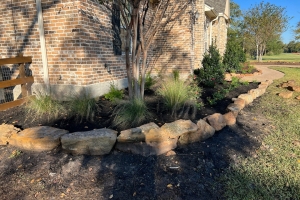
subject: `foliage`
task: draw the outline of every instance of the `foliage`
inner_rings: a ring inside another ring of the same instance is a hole
[[[267,55],[278,55],[282,53],[283,53],[284,49],[284,45],[285,46],[282,41],[281,41],[280,38],[276,39],[268,41],[266,47],[267,51]]]
[[[13,150],[10,156],[8,157],[10,158],[14,158],[20,156],[22,153],[22,151],[18,150]]]
[[[145,80],[145,89],[150,89],[155,83],[155,81],[151,76],[150,72],[149,71],[146,75]]]
[[[294,31],[295,35],[295,39],[298,40],[300,40],[300,20],[297,24],[296,29]]]
[[[300,137],[300,105],[297,99],[288,99],[284,100],[276,94],[287,89],[275,87],[279,84],[288,80],[294,80],[300,84],[300,76],[299,78],[300,69],[296,68],[273,68],[281,71],[286,75],[281,79],[275,80],[273,84],[268,87],[268,92],[261,97],[260,101],[251,108],[254,112],[261,113],[270,120],[270,127],[268,134],[264,134],[261,147],[254,152],[258,156],[238,157],[236,161],[226,170],[221,181],[225,184],[225,198],[232,199],[299,199],[300,195],[299,185],[300,181],[299,171],[300,169],[300,149],[298,144]],[[299,92],[296,96],[300,95]]]
[[[252,64],[251,66],[249,62],[245,62],[243,67],[241,71],[242,74],[248,74],[253,73],[254,70],[256,70],[254,66]]]
[[[267,43],[273,40],[278,38],[285,30],[288,24],[289,17],[287,17],[285,8],[268,3],[261,2],[261,3],[255,5],[246,12],[244,16],[244,24],[246,33],[245,36],[252,38],[256,46],[256,57],[258,61],[262,61],[262,56],[265,52]]]
[[[114,117],[113,122],[114,125],[119,127],[120,128],[126,128],[135,127],[139,125],[147,119],[151,117],[151,115],[148,109],[146,103],[141,99],[137,99],[137,98],[131,101],[120,101],[118,106],[117,104],[113,114]]]
[[[62,104],[62,103],[51,98],[51,96],[46,94],[43,90],[36,90],[35,93],[35,98],[31,98],[25,107],[26,107],[26,112],[30,115],[40,118],[47,116],[49,118],[47,119],[53,118],[57,118],[59,114],[60,113],[67,112],[65,107]]]
[[[75,115],[78,120],[80,120],[81,123],[83,119],[93,121],[96,109],[97,109],[97,103],[95,99],[90,97],[90,95],[84,92],[85,93],[77,94],[79,95],[74,95],[71,99],[67,104],[69,112],[71,115]]]
[[[300,52],[300,42],[296,41],[292,41],[288,43],[285,47],[285,48],[284,52],[287,53],[293,53]]]
[[[122,99],[124,95],[123,90],[119,90],[115,84],[113,82],[112,84],[111,82],[109,92],[103,96],[110,101],[114,101],[113,102],[117,100]]]
[[[201,89],[195,81],[193,80],[188,79],[188,81],[181,80],[180,78],[176,76],[171,76],[173,77],[168,77],[163,80],[162,81],[158,89],[157,90],[157,94],[161,96],[163,99],[165,105],[172,113],[173,116],[177,110],[181,107],[188,102],[189,102],[196,105],[197,104],[197,100],[200,96],[201,92]]]
[[[246,61],[246,56],[240,44],[238,44],[238,42],[231,39],[230,41],[229,39],[226,45],[226,50],[223,57],[223,62],[225,70],[225,71],[230,72],[234,72],[241,71],[242,65],[240,64]]]
[[[209,48],[208,53],[205,54],[203,59],[202,62],[203,68],[199,70],[198,74],[199,78],[199,81],[203,83],[205,85],[211,87],[213,87],[215,84],[223,82],[224,78],[224,71],[223,66],[220,60],[221,60],[221,58],[218,50],[216,46],[212,45]]]

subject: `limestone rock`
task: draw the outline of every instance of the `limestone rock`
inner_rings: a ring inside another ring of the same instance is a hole
[[[218,113],[217,113],[210,115],[204,118],[216,131],[218,131],[222,129],[226,126],[226,122],[222,114]]]
[[[283,92],[279,93],[279,96],[283,98],[291,98],[293,94],[293,92],[291,91],[285,91],[287,92]]]
[[[298,92],[300,92],[300,86],[294,86],[292,87],[293,91]]]
[[[114,145],[116,141],[117,136],[117,132],[113,130],[104,128],[102,129],[98,129],[90,131],[82,132],[76,132],[64,135],[61,139],[62,147],[65,150],[71,153],[76,155],[80,154],[89,155],[104,155],[109,153]]]
[[[284,84],[283,82],[280,86],[280,87],[285,88],[289,87],[289,85],[286,81]]]
[[[27,150],[38,151],[47,151],[51,150],[60,145],[60,137],[61,137],[67,133],[69,131],[56,128],[44,126],[39,126],[41,127],[35,127],[26,129],[18,133],[13,133],[10,138],[9,143],[10,144],[16,147]]]
[[[225,81],[232,81],[232,76],[231,75],[226,73],[224,77]]]
[[[145,143],[147,142],[126,143],[117,143],[115,148],[121,151],[130,153],[137,154],[144,156],[156,155],[160,155],[170,151],[171,150],[176,148],[177,146],[177,139],[175,138],[165,138],[165,140],[152,142]]]
[[[248,91],[248,94],[250,94],[254,100],[255,99],[259,96],[259,91],[255,89],[252,89]]]
[[[242,94],[237,97],[240,98],[244,100],[245,100],[246,105],[247,105],[253,102],[253,98],[252,95],[248,94]]]
[[[236,124],[236,116],[233,114],[235,113],[229,112],[223,115],[223,116],[225,120],[226,124],[226,125],[230,126]]]
[[[300,100],[300,96],[299,96],[295,98],[298,100]]]
[[[21,130],[17,128],[12,125],[7,124],[3,124],[1,125],[0,126],[0,145],[7,145],[9,142],[10,138],[12,134],[16,134]]]
[[[262,83],[258,85],[258,88],[265,89],[269,86],[266,84],[262,84]]]
[[[176,152],[172,150],[170,152],[169,150],[166,154],[167,158],[169,156],[175,156],[176,154]]]
[[[198,129],[197,131],[184,134],[181,136],[180,136],[178,141],[179,145],[184,145],[196,142],[203,141],[213,136],[216,130],[205,121],[201,119],[197,122]]]
[[[238,104],[233,103],[229,105],[228,104],[227,110],[233,113],[235,117],[237,117],[239,113],[242,109],[242,107]]]
[[[167,123],[162,126],[161,129],[161,133],[164,135],[169,137],[170,138],[177,138],[182,135],[186,133],[197,131],[198,128],[196,124],[195,124],[189,120],[184,120],[180,119],[182,120],[178,120],[171,123]]]
[[[245,106],[246,104],[246,103],[244,99],[237,98],[234,100],[234,104],[238,105],[242,110]]]
[[[144,142],[145,140],[145,133],[149,132],[152,129],[159,129],[159,125],[158,127],[155,123],[151,122],[151,123],[146,124],[139,127],[126,130],[122,131],[121,132],[117,139],[118,142]]]
[[[288,86],[292,87],[296,85],[296,84],[295,80],[290,80],[287,82]]]

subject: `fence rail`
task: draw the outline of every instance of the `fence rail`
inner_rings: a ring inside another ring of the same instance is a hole
[[[17,64],[19,64],[19,78],[11,80],[0,81],[0,90],[4,88],[13,87],[17,85],[21,85],[21,90],[22,98],[17,100],[4,103],[0,104],[0,111],[2,111],[22,104],[28,100],[28,99],[33,96],[29,96],[30,91],[29,90],[29,84],[34,83],[34,77],[32,76],[26,76],[25,69],[25,63],[31,63],[32,61],[32,57],[25,57],[21,54],[20,53],[17,57],[11,58],[0,59],[0,69],[2,65]]]

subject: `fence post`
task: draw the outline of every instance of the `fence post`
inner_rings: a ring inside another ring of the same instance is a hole
[[[25,78],[26,76],[25,71],[25,67],[24,63],[21,63],[19,66],[19,72],[20,78]],[[26,84],[21,84],[21,86],[22,98],[27,97],[28,93],[27,86]],[[22,57],[23,57],[23,54],[21,53],[17,56]]]

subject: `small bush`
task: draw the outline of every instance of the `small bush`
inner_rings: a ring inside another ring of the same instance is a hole
[[[26,111],[27,111],[29,115],[34,116],[38,118],[41,118],[46,116],[49,118],[47,119],[53,118],[57,118],[60,112],[61,113],[66,112],[66,110],[62,103],[58,101],[52,99],[51,96],[42,91],[35,91],[36,98],[31,98],[25,107],[26,107]]]
[[[157,90],[157,94],[161,96],[167,109],[171,110],[173,116],[177,110],[182,106],[189,101],[190,103],[197,104],[196,100],[200,97],[201,93],[201,89],[198,85],[194,80],[188,79],[188,81],[184,81],[179,79],[179,74],[178,76],[173,74],[173,77],[169,77],[163,80],[162,81],[158,89]]]
[[[227,42],[226,49],[226,50],[223,57],[223,62],[225,70],[225,71],[230,72],[240,72],[242,68],[242,63],[246,61],[246,56],[240,44],[235,41],[230,40]]]
[[[124,94],[123,91],[118,89],[114,83],[111,83],[110,85],[110,89],[108,93],[103,96],[110,101],[115,101],[123,98]]]
[[[68,104],[69,111],[71,115],[75,115],[78,121],[79,119],[81,123],[83,119],[93,121],[96,109],[97,109],[97,103],[95,99],[90,97],[90,95],[85,93],[80,93],[82,94],[74,95],[71,99],[67,104]]]
[[[224,71],[223,66],[220,60],[221,58],[219,52],[215,46],[213,45],[212,44],[209,48],[208,53],[205,54],[202,62],[203,68],[199,70],[199,76],[198,74],[199,80],[203,84],[207,86],[212,87],[219,83],[222,83],[224,80]]]
[[[150,73],[147,73],[145,79],[145,89],[151,89],[151,88],[155,83],[154,79],[151,77]]]
[[[146,103],[141,99],[136,99],[132,100],[119,102],[119,105],[117,105],[113,113],[114,118],[113,120],[113,124],[121,128],[126,128],[135,127],[139,125],[147,119],[151,117],[151,115],[149,111],[148,110]]]

